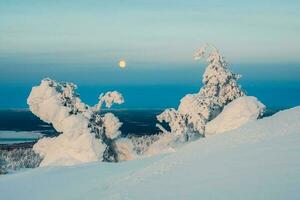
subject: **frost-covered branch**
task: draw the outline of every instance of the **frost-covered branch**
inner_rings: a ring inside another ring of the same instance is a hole
[[[163,134],[171,134],[171,132],[167,131],[163,126],[157,123],[156,125],[157,129],[158,127],[160,131],[162,131]],[[161,122],[162,122],[162,121],[161,120]]]
[[[157,116],[157,120],[160,122],[164,122],[168,123],[171,129],[171,133],[176,134],[181,134],[182,132],[186,132],[187,127],[186,126],[183,118],[181,114],[176,110],[172,108],[170,109],[166,109],[164,112]],[[161,129],[163,127],[159,126],[157,126]],[[167,130],[161,130],[164,132]]]
[[[93,107],[95,111],[100,111],[102,107],[102,106],[105,102],[106,107],[109,108],[111,107],[113,103],[120,104],[124,103],[124,99],[121,93],[117,92],[118,91],[114,91],[112,92],[108,92],[104,94],[102,93],[98,96],[99,102]]]
[[[217,52],[219,55],[219,50],[213,45],[206,43],[195,51],[194,56],[193,56],[195,60],[204,59],[209,57],[210,55],[209,56],[210,51],[212,53]]]

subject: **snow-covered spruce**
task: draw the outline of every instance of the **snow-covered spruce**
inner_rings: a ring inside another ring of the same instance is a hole
[[[215,118],[223,109],[225,105],[238,98],[245,95],[237,83],[240,76],[241,75],[235,74],[228,70],[227,65],[223,58],[215,47],[210,45],[205,45],[195,52],[194,58],[197,59],[206,58],[208,65],[203,76],[203,80],[202,81],[204,85],[197,94],[188,94],[183,98],[181,100],[178,110],[172,108],[170,109],[166,109],[164,112],[157,116],[158,121],[163,122],[163,121],[167,122],[171,130],[170,132],[178,136],[176,138],[183,141],[187,141],[194,137],[205,136],[205,126],[207,122]],[[157,125],[163,132],[168,133],[161,125]]]
[[[110,113],[103,115],[100,114],[100,110],[104,103],[109,108],[114,103],[120,104],[124,102],[122,95],[116,91],[112,92],[108,92],[99,96],[99,103],[92,107],[80,101],[79,95],[74,92],[77,86],[71,83],[60,83],[48,78],[41,81],[40,85],[33,88],[27,100],[30,110],[42,120],[53,125],[56,130],[62,134],[53,138],[42,138],[34,145],[33,150],[40,155],[43,159],[40,166],[57,165],[72,165],[80,163],[95,161],[118,161],[123,158],[131,158],[134,156],[123,156],[127,152],[131,152],[131,147],[130,140],[122,139],[122,148],[118,147],[118,140],[121,132],[119,130],[122,124],[117,117]]]

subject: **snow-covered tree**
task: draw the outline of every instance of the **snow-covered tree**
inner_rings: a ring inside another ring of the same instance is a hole
[[[202,81],[204,85],[197,94],[189,94],[182,98],[178,110],[172,109],[168,109],[156,117],[160,122],[164,121],[168,123],[171,129],[171,133],[174,134],[180,135],[188,140],[192,137],[197,136],[205,136],[205,124],[217,116],[222,110],[224,106],[233,100],[244,95],[244,94],[237,82],[240,76],[229,71],[223,57],[219,53],[218,49],[211,45],[206,44],[195,52],[194,58],[197,59],[206,58],[208,65],[204,73]]]
[[[163,122],[169,123],[168,124],[171,130],[169,131],[173,134],[177,136],[182,136],[182,133],[188,133],[189,131],[189,130],[186,124],[186,120],[185,120],[183,115],[179,112],[173,108],[169,108],[171,109],[167,109],[159,115],[157,117],[158,121]],[[168,131],[159,124],[155,125],[165,134],[168,134]],[[180,139],[187,140],[188,138],[179,137]],[[187,137],[190,136],[186,134],[185,136]]]
[[[41,161],[41,157],[37,154],[30,148],[17,148],[13,149],[7,150],[1,149],[0,150],[0,175],[8,173],[14,171],[19,170],[22,168],[33,168],[37,167],[40,163]]]
[[[70,165],[80,163],[100,160],[107,161],[118,161],[124,157],[122,150],[129,152],[131,147],[130,140],[127,140],[127,145],[122,139],[122,148],[118,148],[118,141],[121,133],[119,129],[122,124],[117,117],[110,113],[102,114],[101,109],[104,103],[106,107],[110,108],[113,103],[120,104],[124,102],[123,96],[119,93],[115,91],[99,95],[99,102],[94,106],[90,106],[82,102],[78,95],[75,91],[77,86],[71,83],[60,83],[48,78],[43,80],[39,86],[33,87],[27,101],[30,109],[34,114],[44,121],[52,124],[55,129],[62,134],[54,138],[42,138],[34,145],[33,150],[43,158],[40,166],[51,165]],[[122,153],[122,156],[117,155]]]

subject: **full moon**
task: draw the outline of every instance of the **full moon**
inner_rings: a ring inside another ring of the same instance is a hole
[[[125,68],[126,67],[126,63],[124,59],[121,59],[119,62],[119,67],[121,68]]]

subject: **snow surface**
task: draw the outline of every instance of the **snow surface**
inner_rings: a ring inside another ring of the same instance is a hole
[[[205,131],[205,136],[226,132],[237,128],[240,127],[250,121],[256,120],[258,118],[262,115],[265,109],[265,105],[264,105],[259,101],[258,101],[256,97],[248,96],[244,96],[236,99],[224,107],[223,111],[214,119],[206,124]]]
[[[300,159],[299,155],[300,149],[300,106],[277,113],[270,117],[248,122],[243,126],[224,134],[219,134],[192,142],[179,149],[174,153],[162,155],[146,159],[115,163],[108,163],[98,162],[68,167],[55,167],[39,168],[2,176],[0,180],[0,189],[1,199],[10,200],[21,199],[42,200],[54,199],[58,200],[79,199],[201,199],[264,199],[300,199]]]

